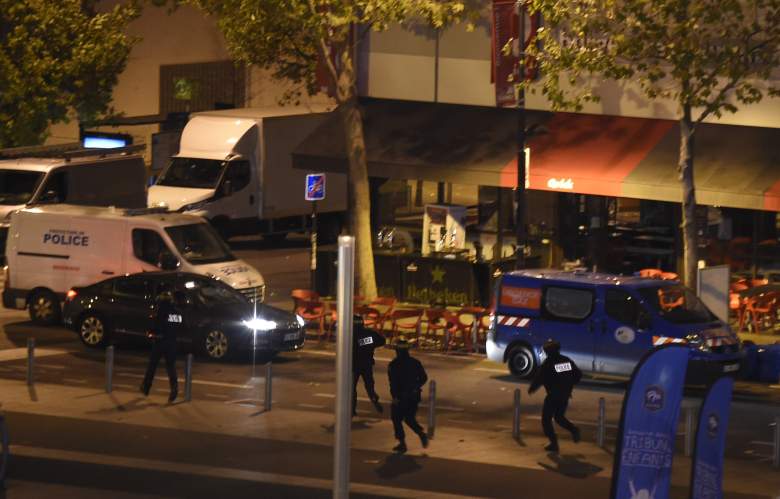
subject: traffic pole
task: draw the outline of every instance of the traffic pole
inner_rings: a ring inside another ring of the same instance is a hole
[[[311,250],[310,261],[310,289],[314,292],[316,289],[317,254],[317,234],[318,230],[317,217],[317,202],[312,200],[311,226],[310,237]]]
[[[264,400],[264,411],[269,412],[272,407],[272,361],[269,359],[266,365],[265,382],[264,389],[265,387]]]
[[[114,364],[114,347],[115,346],[111,345],[106,348],[105,370],[106,382],[105,389],[106,393],[112,393],[112,387]]]
[[[435,380],[431,380],[429,384],[429,402],[428,425],[427,434],[430,439],[434,438],[436,419],[435,409],[436,405],[436,384]]]
[[[780,468],[780,417],[776,416],[774,420],[773,449],[772,464],[774,468]]]
[[[188,353],[186,357],[185,366],[185,401],[190,402],[192,398],[192,393],[193,359],[193,353]]]
[[[27,348],[28,352],[27,359],[27,384],[31,387],[34,383],[34,366],[35,344],[35,338],[27,338]]]
[[[513,412],[513,416],[512,435],[515,440],[520,440],[521,413],[521,391],[518,387],[514,391]]]
[[[354,270],[355,238],[351,236],[340,236],[338,240],[338,266],[337,299],[338,326],[337,333],[337,387],[335,411],[336,418],[335,431],[333,499],[349,499],[350,440],[352,393],[352,345]]]
[[[604,397],[600,397],[598,403],[598,415],[597,434],[596,438],[597,442],[597,446],[603,448],[605,443],[606,431],[605,399]]]

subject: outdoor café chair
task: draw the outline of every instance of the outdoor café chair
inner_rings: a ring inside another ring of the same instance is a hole
[[[419,342],[419,337],[421,321],[424,310],[422,309],[398,309],[392,311],[389,318],[391,322],[391,334],[393,339],[397,337],[400,333],[407,332],[414,333]]]
[[[447,332],[454,322],[451,312],[444,308],[429,308],[425,310],[426,326],[424,337],[426,343],[434,345],[439,342],[438,337],[438,332],[441,332],[441,344],[444,345],[447,336]]]
[[[305,289],[295,289],[290,293],[294,303],[294,312],[299,315],[307,322],[316,322],[318,325],[318,333],[322,338],[325,328],[325,318],[327,311],[327,307],[321,300],[319,294],[314,291]]]

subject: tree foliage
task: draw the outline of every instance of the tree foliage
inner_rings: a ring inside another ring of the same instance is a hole
[[[377,295],[373,264],[369,191],[362,120],[357,103],[356,73],[354,59],[357,44],[369,31],[383,31],[393,24],[409,25],[418,24],[441,28],[464,12],[464,3],[454,0],[190,0],[216,17],[231,52],[241,61],[270,70],[275,78],[295,83],[293,89],[286,94],[286,100],[294,101],[303,93],[313,95],[320,91],[323,76],[336,91],[336,99],[340,106],[349,163],[348,179],[351,234],[356,238],[356,274],[359,293],[370,300]]]
[[[77,0],[0,0],[0,147],[7,147],[39,144],[44,140],[48,125],[66,120],[73,109],[80,118],[88,120],[109,111],[112,91],[119,75],[125,67],[133,42],[123,31],[128,22],[139,14],[136,5],[118,6],[105,13],[95,13],[95,1]]]
[[[780,61],[780,0],[578,0],[571,2],[552,0],[526,0],[530,11],[542,13],[546,25],[537,32],[528,54],[538,60],[543,80],[537,85],[523,84],[532,92],[540,91],[551,103],[554,109],[582,109],[583,104],[600,100],[599,87],[605,80],[632,81],[650,99],[667,98],[676,103],[680,126],[680,157],[678,167],[683,189],[683,228],[685,247],[684,272],[687,283],[694,284],[696,269],[695,194],[693,176],[693,151],[696,126],[706,119],[737,111],[739,105],[757,103],[767,95],[778,96],[778,89],[771,79]]]

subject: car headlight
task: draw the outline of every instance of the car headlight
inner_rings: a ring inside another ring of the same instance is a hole
[[[276,328],[278,324],[274,321],[271,321],[256,317],[242,322],[248,328],[252,330],[268,331]]]
[[[691,334],[686,337],[686,340],[691,347],[696,349],[702,352],[710,352],[710,347],[704,339],[698,334]]]
[[[296,314],[296,318],[297,322],[300,327],[304,327],[305,325],[305,321],[300,315]]]

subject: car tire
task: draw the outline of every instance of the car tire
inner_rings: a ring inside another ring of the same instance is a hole
[[[61,314],[59,300],[55,294],[47,290],[33,292],[29,300],[29,314],[32,321],[37,324],[44,325],[54,325],[59,323],[61,319]]]
[[[231,357],[234,353],[235,343],[228,334],[220,329],[215,328],[211,328],[202,336],[201,343],[201,351],[206,357],[212,360],[225,360]]]
[[[84,345],[91,348],[97,348],[106,344],[109,333],[108,327],[104,319],[98,315],[90,313],[83,316],[79,323],[78,328],[79,338]]]
[[[520,345],[513,348],[508,355],[507,362],[510,372],[515,376],[524,379],[530,378],[536,370],[536,360],[534,355],[530,348],[524,345]]]

